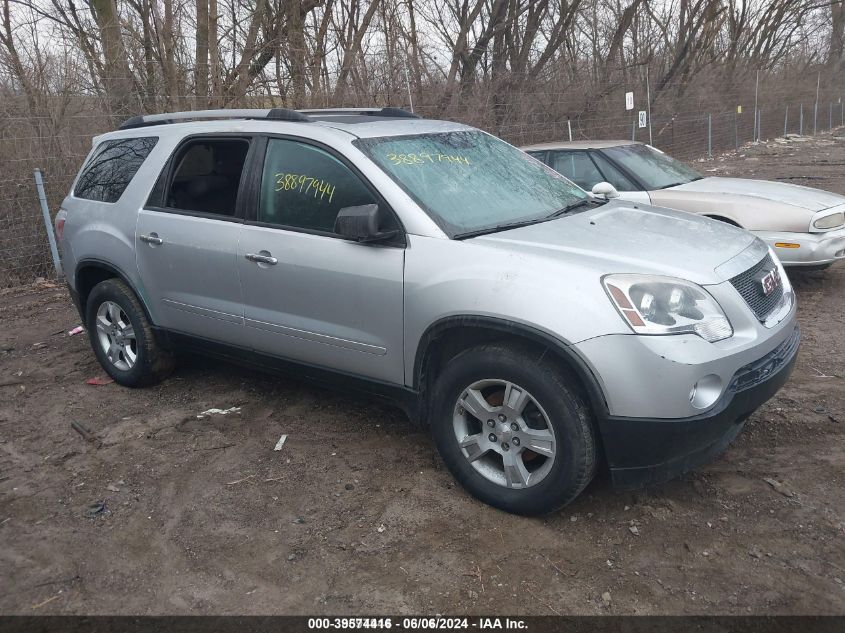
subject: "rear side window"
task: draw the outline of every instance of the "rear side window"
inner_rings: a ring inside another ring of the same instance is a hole
[[[188,212],[234,217],[236,213],[237,202],[242,174],[250,144],[247,139],[226,139],[201,138],[187,141],[176,154],[175,168],[165,196],[164,207],[171,209]]]
[[[106,141],[102,142],[84,167],[75,187],[74,196],[78,198],[111,203],[117,202],[148,155],[158,141],[158,137],[140,137]]]

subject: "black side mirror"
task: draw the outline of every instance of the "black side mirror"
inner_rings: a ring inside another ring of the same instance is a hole
[[[347,239],[359,242],[376,242],[388,240],[396,236],[397,231],[379,231],[379,208],[377,204],[368,204],[359,206],[345,207],[340,210],[336,219],[334,232]]]

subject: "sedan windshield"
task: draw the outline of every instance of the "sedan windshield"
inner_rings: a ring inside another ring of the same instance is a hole
[[[501,140],[488,134],[474,130],[406,136],[359,139],[354,143],[402,187],[451,237],[462,237],[544,220],[565,208],[574,208],[589,198],[584,191],[540,162]]]
[[[602,149],[603,153],[630,172],[645,186],[645,190],[656,190],[686,183],[701,179],[701,175],[681,162],[650,146],[642,144],[633,144]]]

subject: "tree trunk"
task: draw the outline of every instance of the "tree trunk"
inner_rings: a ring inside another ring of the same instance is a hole
[[[127,55],[122,38],[115,0],[91,0],[91,10],[99,30],[105,62],[103,69],[104,75],[102,84],[106,87],[112,115],[119,119],[137,114],[134,104],[132,84]]]
[[[206,106],[208,93],[209,21],[209,5],[208,0],[196,0],[195,81],[195,90],[197,106],[202,107]]]

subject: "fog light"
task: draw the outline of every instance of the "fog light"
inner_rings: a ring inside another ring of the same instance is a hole
[[[778,242],[774,244],[777,248],[794,249],[800,248],[800,244],[796,243]]]
[[[711,374],[705,376],[695,383],[690,392],[689,399],[692,406],[698,409],[705,409],[711,407],[719,399],[722,389],[722,379],[717,375]]]

